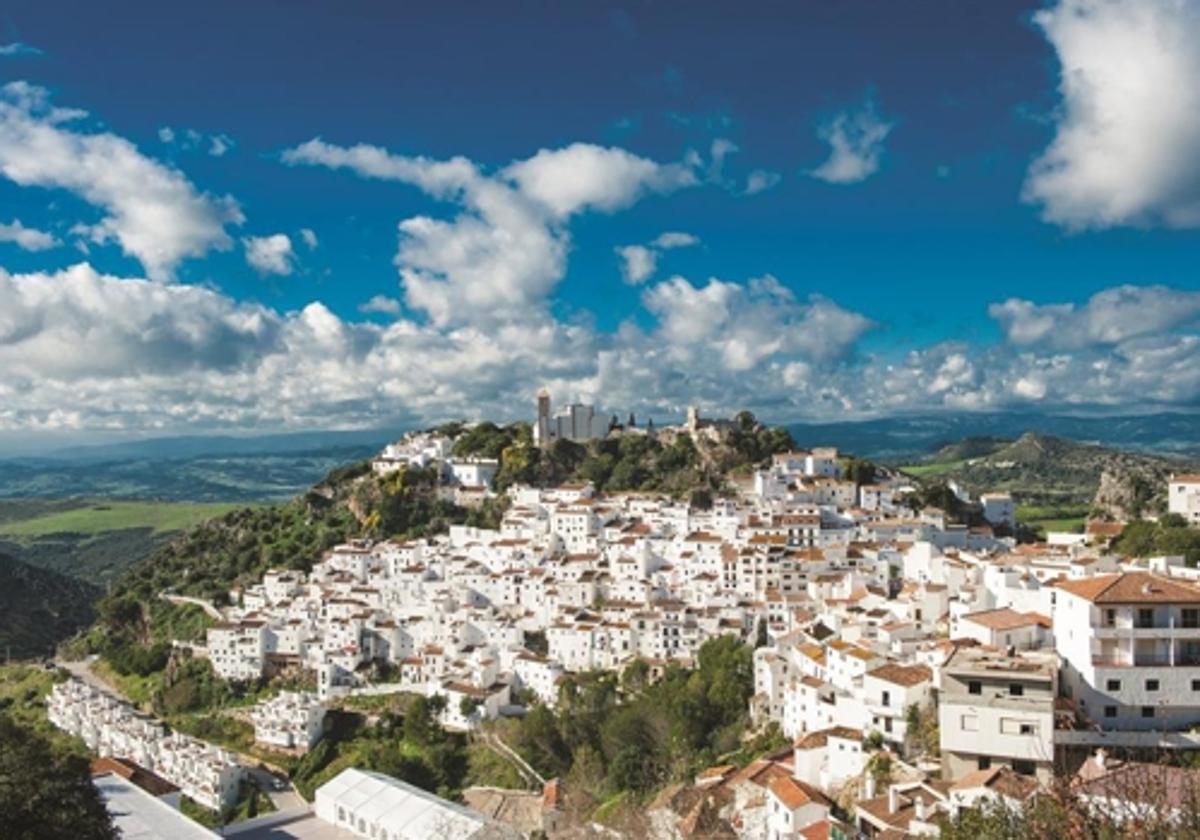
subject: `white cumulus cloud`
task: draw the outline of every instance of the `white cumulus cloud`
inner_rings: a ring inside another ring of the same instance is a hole
[[[1055,50],[1060,64],[1061,107],[1056,118],[1056,135],[1047,149],[1031,164],[1023,194],[1026,201],[1041,205],[1043,219],[1072,229],[1158,224],[1174,227],[1200,227],[1200,74],[1200,5],[1182,0],[1061,0],[1033,17]]]
[[[295,254],[290,237],[282,233],[259,237],[247,237],[242,240],[248,264],[261,274],[290,275],[295,269]]]
[[[18,218],[9,223],[0,223],[0,242],[14,243],[19,247],[27,251],[38,251],[47,250],[60,244],[59,240],[53,234],[33,228],[26,227]]]
[[[1029,300],[1014,298],[989,306],[989,315],[999,323],[1009,341],[1020,346],[1043,345],[1064,349],[1116,345],[1135,337],[1159,334],[1200,322],[1200,293],[1161,286],[1126,285],[1099,291],[1082,305],[1071,303],[1035,304]]]
[[[816,134],[830,146],[830,155],[822,164],[808,171],[811,177],[833,184],[852,184],[864,181],[879,170],[884,150],[884,143],[894,125],[881,117],[873,99],[869,98],[856,108],[840,112],[819,126]]]
[[[243,222],[243,215],[231,197],[218,198],[198,191],[182,173],[145,156],[130,141],[108,132],[91,133],[71,127],[83,113],[50,106],[47,91],[23,82],[12,82],[0,89],[0,174],[19,185],[68,190],[105,212],[99,223],[77,226],[94,243],[116,242],[125,253],[139,260],[151,278],[169,279],[184,258],[201,256],[213,249],[227,249],[232,243],[225,226]]]
[[[770,190],[780,182],[782,177],[779,173],[763,169],[755,169],[749,173],[744,190],[745,195],[755,195]]]
[[[436,198],[459,205],[460,213],[449,220],[423,215],[401,220],[396,260],[407,304],[441,326],[476,321],[496,321],[544,304],[545,298],[565,274],[570,237],[565,224],[571,216],[586,211],[610,212],[626,207],[648,192],[667,192],[698,183],[689,165],[661,164],[623,150],[578,143],[556,150],[544,149],[491,175],[463,157],[444,160],[397,155],[375,146],[338,147],[316,138],[284,152],[283,161],[290,165],[316,165],[349,170],[363,177],[408,183]]]
[[[626,283],[633,285],[640,285],[652,277],[657,268],[659,257],[663,251],[697,245],[700,241],[698,237],[688,233],[671,231],[662,233],[647,245],[637,245],[619,246],[615,250],[621,261],[622,276]]]
[[[401,302],[393,298],[383,295],[375,295],[366,302],[359,306],[359,311],[365,314],[383,314],[397,316],[401,313],[402,309]]]

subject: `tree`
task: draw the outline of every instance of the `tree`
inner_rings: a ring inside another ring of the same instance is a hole
[[[481,701],[476,698],[465,696],[460,699],[459,709],[461,716],[465,719],[469,721],[474,717],[477,710],[482,704]]]
[[[873,463],[864,459],[853,457],[847,457],[844,462],[844,473],[846,478],[859,486],[873,483],[876,477],[877,469]]]
[[[404,719],[404,734],[406,739],[418,744],[428,745],[440,740],[443,732],[438,720],[439,716],[446,706],[446,698],[440,694],[432,697],[418,696],[407,708]]]
[[[92,784],[87,760],[81,756],[57,752],[48,741],[18,724],[6,715],[0,713],[0,836],[10,840],[115,840],[119,835],[96,788]]]
[[[649,676],[650,668],[647,662],[639,658],[632,661],[624,670],[621,677],[622,688],[627,692],[635,694],[645,689],[649,682]]]
[[[767,646],[769,642],[768,628],[765,618],[760,616],[757,623],[755,647],[757,649]]]

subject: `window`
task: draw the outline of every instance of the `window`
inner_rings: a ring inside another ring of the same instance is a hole
[[[1111,627],[1115,626],[1115,619],[1116,613],[1115,609],[1104,609],[1104,627]]]
[[[1104,707],[1104,717],[1111,719],[1117,717],[1117,706],[1113,705],[1109,705]]]
[[[978,769],[983,770],[990,769],[991,765],[991,756],[978,756]]]
[[[1150,608],[1141,608],[1137,610],[1137,627],[1142,628],[1150,628],[1154,626],[1154,611]]]
[[[1200,679],[1193,679],[1191,682],[1192,691],[1200,691]]]
[[[1158,679],[1147,679],[1145,682],[1145,690],[1150,692],[1159,690],[1160,684]]]
[[[1012,696],[1023,696],[1024,692],[1024,685],[1017,683],[1011,683],[1009,686],[1009,694]]]
[[[968,681],[968,693],[974,695],[980,695],[982,692],[981,682],[977,680]]]
[[[1155,708],[1152,706],[1143,706],[1141,709],[1141,718],[1155,718]]]
[[[885,706],[890,706],[890,692],[885,690],[882,693],[881,705]]]
[[[1120,691],[1121,687],[1121,682],[1117,679],[1108,679],[1106,683],[1106,689],[1109,691]]]
[[[1035,723],[1009,718],[1001,718],[1000,723],[1000,730],[1001,734],[1012,735],[1031,735],[1035,733],[1036,729]]]
[[[1200,627],[1200,609],[1192,608],[1182,608],[1181,623],[1184,628],[1196,628]]]
[[[1012,769],[1019,774],[1029,776],[1035,775],[1036,769],[1035,765],[1032,761],[1015,759],[1012,762]]]
[[[974,732],[978,731],[978,717],[971,715],[963,715],[961,718],[961,729],[966,732]]]

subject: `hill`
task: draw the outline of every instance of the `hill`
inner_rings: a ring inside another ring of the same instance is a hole
[[[29,565],[0,553],[0,579],[4,584],[0,589],[0,652],[15,658],[29,658],[51,654],[57,643],[91,622],[93,618],[92,603],[100,593],[97,588],[87,583]]]
[[[327,548],[353,537],[410,538],[443,531],[456,522],[495,528],[508,500],[501,495],[477,509],[463,508],[440,496],[433,470],[408,469],[378,478],[364,460],[336,469],[302,495],[282,503],[235,510],[191,528],[132,567],[100,604],[100,620],[83,645],[96,653],[169,641],[159,630],[170,626],[170,606],[158,597],[165,590],[225,602],[231,587],[257,582],[269,567],[308,570]],[[498,490],[518,481],[547,487],[573,480],[588,481],[605,491],[653,491],[688,497],[701,504],[722,488],[729,475],[743,471],[794,445],[786,431],[762,425],[745,411],[731,425],[693,439],[687,434],[626,434],[580,444],[561,439],[546,450],[533,445],[528,424],[449,424],[440,430],[455,438],[454,454],[499,457],[501,464],[496,480]]]
[[[1011,441],[1028,431],[1132,451],[1200,456],[1200,414],[1193,412],[1114,416],[1101,414],[1084,416],[1012,411],[1008,412],[942,412],[934,414],[904,414],[881,418],[820,423],[804,422],[789,423],[787,428],[798,440],[819,441],[871,458],[911,463],[921,460],[942,447],[969,438],[993,437]]]
[[[925,461],[901,467],[905,472],[927,481],[953,480],[974,495],[990,490],[1011,492],[1019,505],[1018,518],[1029,523],[1077,524],[1090,514],[1124,520],[1164,509],[1166,482],[1171,473],[1190,469],[1195,463],[1183,458],[1125,451],[1027,431],[1016,439],[1007,441],[992,437],[969,439],[940,448]]]

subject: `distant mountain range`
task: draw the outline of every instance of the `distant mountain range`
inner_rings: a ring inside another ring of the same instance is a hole
[[[401,435],[403,428],[348,431],[305,432],[252,436],[181,436],[72,447],[32,457],[0,459],[0,497],[70,496],[146,498],[188,501],[260,501],[286,498],[306,489],[337,465],[368,457]],[[785,423],[800,446],[831,445],[860,456],[893,463],[909,463],[925,459],[943,447],[970,438],[994,438],[1012,442],[1028,431],[1108,447],[1167,455],[1200,456],[1200,412],[1111,417],[1055,415],[1026,412],[960,413],[905,415],[858,421]]]
[[[1012,440],[1030,432],[1115,448],[1167,454],[1200,455],[1200,413],[1166,413],[1132,416],[1077,416],[1016,412],[977,413],[961,412],[917,415],[904,415],[868,420],[825,423],[796,422],[786,424],[800,446],[831,445],[863,457],[896,462],[918,460],[962,439],[991,437]]]
[[[8,459],[42,461],[99,462],[134,459],[185,459],[201,457],[238,456],[258,456],[293,453],[310,453],[331,450],[358,449],[365,447],[376,450],[401,436],[405,429],[368,429],[364,430],[313,431],[245,436],[223,435],[200,435],[161,437],[101,444],[73,446],[47,452],[30,459]]]

